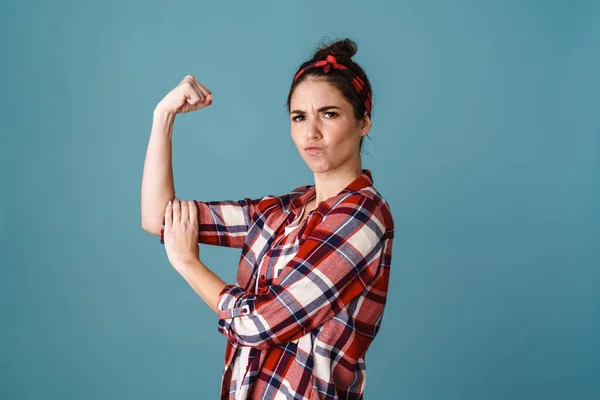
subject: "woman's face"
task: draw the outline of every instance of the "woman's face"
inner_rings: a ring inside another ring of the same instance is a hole
[[[360,139],[369,132],[371,126],[370,117],[358,122],[354,115],[352,106],[334,86],[323,80],[308,78],[296,87],[290,100],[291,136],[302,158],[313,172],[320,173],[346,169],[360,167],[360,158],[359,151]]]

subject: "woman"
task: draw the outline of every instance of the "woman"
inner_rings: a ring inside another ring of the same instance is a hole
[[[363,138],[371,129],[371,86],[363,70],[351,59],[358,49],[355,43],[347,38],[317,51],[311,59],[301,65],[292,82],[287,103],[291,121],[291,135],[300,155],[314,174],[314,185],[300,186],[283,195],[236,201],[179,201],[174,195],[171,161],[171,130],[175,114],[202,108],[212,103],[212,93],[189,75],[157,105],[147,154],[142,187],[142,216],[144,229],[161,237],[170,262],[218,316],[218,330],[228,338],[220,399],[359,399],[363,397],[366,380],[365,353],[380,328],[388,287],[394,227],[389,205],[373,186],[371,171],[362,169],[360,154]],[[235,285],[224,283],[199,260],[198,243],[242,248]]]

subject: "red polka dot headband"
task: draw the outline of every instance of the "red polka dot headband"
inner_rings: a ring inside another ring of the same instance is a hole
[[[366,87],[363,80],[349,69],[343,65],[338,63],[336,59],[333,55],[328,55],[325,60],[321,60],[310,64],[303,68],[295,75],[294,80],[295,81],[308,69],[319,67],[323,67],[323,71],[326,73],[330,72],[331,68],[340,70],[351,79],[351,83],[364,103],[365,108],[369,116],[371,112],[371,103],[372,105],[371,92]]]

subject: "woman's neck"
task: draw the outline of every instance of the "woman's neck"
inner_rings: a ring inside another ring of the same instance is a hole
[[[338,169],[334,171],[330,171],[323,173],[314,173],[314,177],[316,193],[316,206],[328,198],[335,196],[362,174],[362,168],[360,164],[343,169]]]

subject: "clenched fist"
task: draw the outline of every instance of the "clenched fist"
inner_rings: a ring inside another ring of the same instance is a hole
[[[187,75],[183,80],[160,101],[156,107],[155,111],[160,112],[164,112],[175,115],[181,113],[185,113],[196,110],[211,105],[213,99],[212,92],[200,83],[191,75]]]

